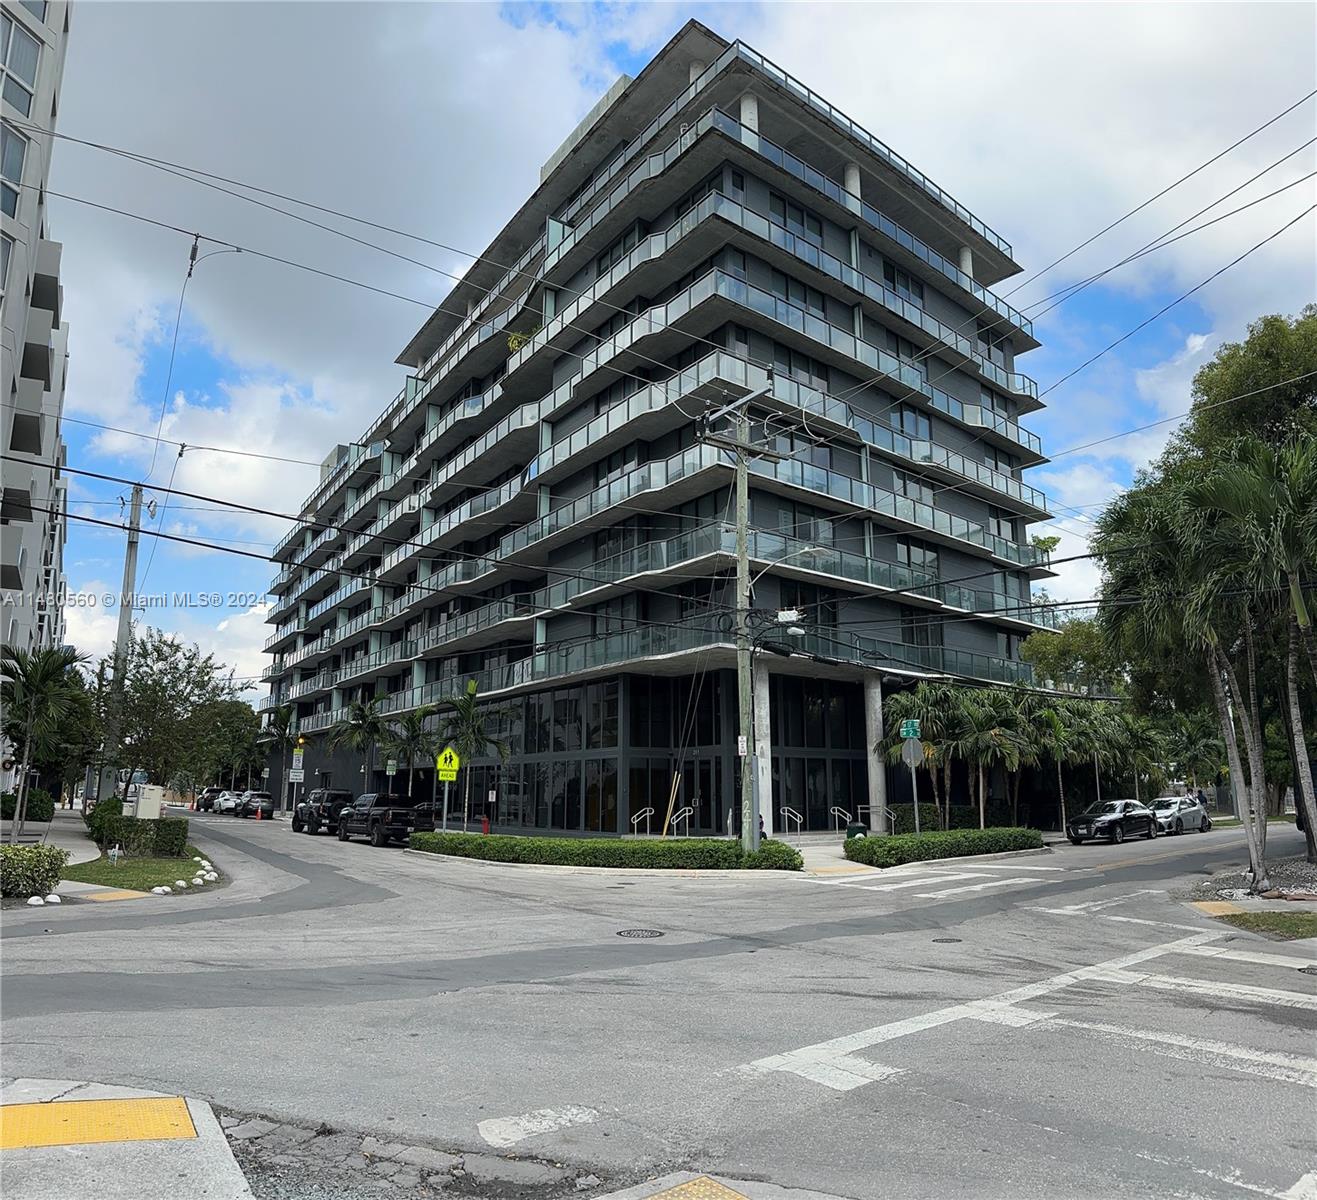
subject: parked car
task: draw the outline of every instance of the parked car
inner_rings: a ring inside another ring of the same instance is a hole
[[[1169,796],[1156,798],[1150,806],[1157,820],[1160,832],[1179,834],[1191,829],[1206,833],[1211,827],[1211,820],[1203,806],[1196,798],[1189,796]]]
[[[1066,824],[1066,833],[1070,841],[1076,845],[1090,838],[1106,838],[1113,842],[1122,842],[1128,836],[1137,834],[1151,839],[1158,834],[1158,823],[1152,811],[1141,803],[1130,800],[1108,800],[1094,803]]]
[[[294,832],[318,833],[321,829],[336,830],[342,810],[353,803],[353,794],[348,790],[319,788],[310,791],[304,800],[299,801],[293,814],[291,825]]]
[[[234,815],[239,801],[241,797],[239,793],[225,790],[215,799],[213,811],[220,814]]]
[[[434,808],[427,802],[415,802],[406,797],[384,793],[368,793],[360,796],[350,805],[342,809],[339,815],[337,830],[339,840],[346,841],[355,836],[367,836],[373,846],[385,846],[392,840],[405,840],[413,832],[434,830]]]
[[[196,796],[197,811],[212,811],[215,802],[224,790],[218,787],[208,787]]]
[[[275,811],[273,799],[268,792],[258,791],[247,791],[239,801],[236,810],[236,815],[242,817],[254,817],[259,807],[262,819],[272,819]]]

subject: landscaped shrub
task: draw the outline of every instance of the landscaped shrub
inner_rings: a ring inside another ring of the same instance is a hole
[[[187,819],[178,818],[142,819],[120,815],[112,815],[99,823],[98,844],[104,852],[117,844],[126,857],[175,857],[183,855],[186,846],[188,826]]]
[[[981,830],[955,830],[917,835],[853,838],[844,842],[844,854],[850,860],[878,867],[890,867],[906,862],[1042,848],[1042,834],[1037,830],[1015,827],[999,827]]]
[[[913,804],[899,804],[890,807],[893,818],[893,826],[891,832],[895,834],[915,833]],[[938,805],[930,802],[921,802],[919,810],[921,831],[935,831],[941,828]]]
[[[5,845],[0,845],[0,895],[7,897],[45,895],[56,887],[69,857],[69,852],[53,846],[43,845]]]
[[[112,819],[118,817],[122,811],[122,800],[111,797],[96,803],[90,812],[84,811],[83,819],[89,831],[89,835],[99,845],[103,845],[103,830],[106,823]]]
[[[410,838],[411,848],[427,852],[505,862],[625,868],[691,869],[736,869],[742,866],[742,849],[738,842],[727,839],[697,838],[666,840],[626,840],[614,838],[568,838],[470,835],[453,833],[415,833]]]
[[[747,869],[799,871],[803,869],[803,859],[798,850],[784,842],[770,839],[763,839],[758,850],[743,857],[742,866]]]
[[[55,806],[53,797],[45,789],[31,788],[28,793],[25,814],[25,822],[44,823],[52,820]],[[0,798],[0,820],[14,820],[17,801],[16,793],[6,792]]]

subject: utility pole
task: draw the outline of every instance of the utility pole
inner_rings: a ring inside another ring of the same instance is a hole
[[[113,795],[117,779],[118,760],[122,730],[122,711],[125,689],[125,680],[131,632],[143,490],[140,484],[135,484],[132,491],[118,623],[104,743],[105,751],[97,794],[97,802]]]
[[[749,628],[750,590],[748,539],[749,506],[748,463],[750,457],[782,458],[775,452],[750,445],[748,407],[751,402],[772,392],[772,375],[768,385],[745,396],[702,418],[701,422],[709,444],[731,451],[735,457],[736,583],[736,632],[739,724],[738,751],[741,767],[741,794],[742,846],[749,853],[759,848],[759,814],[755,789],[757,762],[752,713],[752,652]],[[733,437],[707,436],[708,426],[724,416],[734,414]]]

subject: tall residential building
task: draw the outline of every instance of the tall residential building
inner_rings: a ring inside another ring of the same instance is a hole
[[[1029,581],[1048,571],[1026,528],[1047,515],[1045,496],[1021,477],[1043,459],[1040,440],[1018,421],[1040,407],[1035,382],[1016,371],[1016,355],[1037,346],[1029,321],[990,288],[1019,269],[1005,240],[875,136],[756,52],[691,21],[635,79],[621,78],[542,169],[539,186],[400,353],[407,383],[356,442],[333,451],[296,527],[278,544],[266,706],[292,704],[307,740],[307,784],[387,787],[379,753],[369,780],[362,759],[329,752],[324,734],[359,700],[375,697],[388,718],[451,697],[475,679],[511,755],[474,765],[475,811],[499,827],[628,833],[688,808],[690,833],[725,833],[739,821],[732,454],[702,437],[698,417],[747,394],[752,444],[749,547],[754,583],[754,728],[766,825],[826,829],[845,817],[879,823],[880,806],[909,785],[875,755],[883,694],[928,676],[999,682],[1029,681],[1017,645],[1036,626]],[[432,771],[411,781],[429,795]]]
[[[66,376],[67,324],[62,321],[61,243],[51,240],[45,196],[53,138],[37,131],[55,127],[69,25],[69,4],[63,0],[24,0],[4,4],[0,22],[0,316],[4,328],[1,371],[0,439],[7,457],[0,461],[3,493],[0,502],[0,642],[25,650],[55,646],[63,641],[62,598],[67,484],[61,473],[66,457],[60,429]]]

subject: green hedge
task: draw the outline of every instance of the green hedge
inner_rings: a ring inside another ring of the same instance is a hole
[[[46,823],[53,819],[55,804],[51,794],[40,788],[31,788],[28,793],[25,815],[25,822]],[[14,820],[17,801],[16,793],[6,792],[0,795],[0,820]]]
[[[623,868],[685,869],[738,869],[751,864],[760,869],[799,869],[799,855],[789,846],[769,850],[766,856],[753,864],[747,863],[739,842],[728,839],[698,838],[666,840],[627,840],[615,838],[571,838],[467,835],[452,833],[416,833],[410,837],[410,848],[426,852],[502,862]],[[759,854],[764,855],[765,848],[782,845],[766,841]]]
[[[122,801],[117,798],[111,797],[95,803],[94,807],[89,812],[84,809],[83,820],[88,829],[89,836],[100,846],[103,842],[103,833],[106,823],[120,815],[122,811]]]
[[[43,845],[5,845],[0,845],[0,895],[7,897],[29,897],[35,895],[44,896],[56,887],[69,857],[69,852],[53,846]]]
[[[803,859],[799,851],[784,842],[767,839],[763,839],[758,851],[745,855],[741,865],[746,869],[799,871],[803,869]]]
[[[850,860],[878,867],[888,867],[907,862],[1042,848],[1042,834],[1037,830],[1015,827],[999,827],[980,830],[955,830],[917,835],[853,838],[844,842],[844,854]]]
[[[152,857],[179,857],[184,854],[187,842],[188,821],[181,818],[140,819],[129,816],[111,814],[95,825],[96,840],[102,850],[107,850],[117,844],[128,858]]]
[[[890,807],[893,818],[892,834],[914,833],[914,810],[912,804],[899,804]],[[919,808],[921,831],[936,831],[941,828],[939,810],[937,804],[930,802],[921,802]]]

